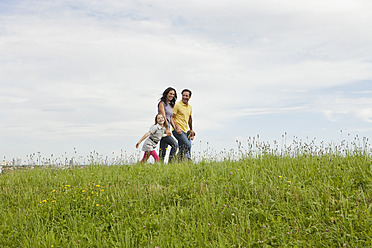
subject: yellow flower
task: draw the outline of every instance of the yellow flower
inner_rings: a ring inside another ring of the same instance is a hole
[[[56,201],[53,200],[50,202],[54,203]]]
[[[94,194],[94,191],[92,191],[91,194]]]
[[[70,185],[65,185],[65,187],[70,187]]]
[[[99,204],[96,204],[96,206],[99,206]]]
[[[280,178],[282,178],[282,176],[277,176]]]
[[[41,201],[44,202],[44,203],[48,201],[46,200]]]
[[[52,192],[55,192],[57,190],[52,190]]]
[[[102,192],[104,192],[104,189],[101,189]]]
[[[82,190],[82,192],[85,192],[85,190]]]
[[[91,198],[89,197],[85,198],[88,200]]]
[[[100,187],[100,185],[96,185],[96,187]]]
[[[289,183],[291,183],[291,181],[286,181]]]

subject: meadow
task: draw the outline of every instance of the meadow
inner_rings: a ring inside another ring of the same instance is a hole
[[[299,141],[278,149],[278,145],[271,146],[252,139],[245,147],[238,142],[238,151],[221,153],[219,160],[207,159],[202,153],[200,161],[168,164],[107,164],[94,161],[86,166],[37,166],[31,169],[4,170],[0,177],[0,247],[164,247],[372,247],[372,163],[371,150],[363,140],[359,143],[324,144],[319,145]]]

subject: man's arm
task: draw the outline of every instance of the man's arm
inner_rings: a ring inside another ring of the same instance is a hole
[[[193,136],[194,136],[194,134],[192,122],[192,116],[190,115],[188,123],[190,130],[191,131]]]

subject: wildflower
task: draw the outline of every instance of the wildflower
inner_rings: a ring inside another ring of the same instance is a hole
[[[209,226],[212,224],[208,223],[208,227]]]
[[[344,217],[342,213],[340,216],[343,217]]]
[[[96,206],[99,206],[99,204],[96,204]]]
[[[326,232],[329,232],[329,229],[325,229]]]
[[[100,185],[96,185],[96,187],[100,187]]]
[[[72,187],[69,185],[65,185],[65,187]]]
[[[55,203],[55,201],[53,200],[50,202]]]
[[[52,194],[53,193],[57,190],[52,190]]]
[[[82,190],[83,194],[85,191],[86,190]]]
[[[232,216],[235,216],[234,212],[233,214],[232,212]]]
[[[282,176],[277,176],[280,178],[282,178]]]
[[[104,192],[104,189],[101,189],[101,192]]]
[[[17,231],[17,228],[13,229],[16,231]]]
[[[231,175],[232,175],[231,171],[230,174]]]
[[[286,181],[289,183],[291,183],[291,181]]]
[[[220,213],[223,214],[224,214],[224,212]]]
[[[289,235],[292,233],[288,232],[285,234]]]
[[[143,226],[143,228],[146,228],[146,226]]]
[[[41,201],[45,203],[48,201],[46,200]]]

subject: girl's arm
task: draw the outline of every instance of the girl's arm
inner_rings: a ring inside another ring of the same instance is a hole
[[[145,133],[141,139],[140,139],[136,145],[136,148],[138,148],[141,142],[146,139],[146,138],[150,136],[151,132],[149,131]]]

